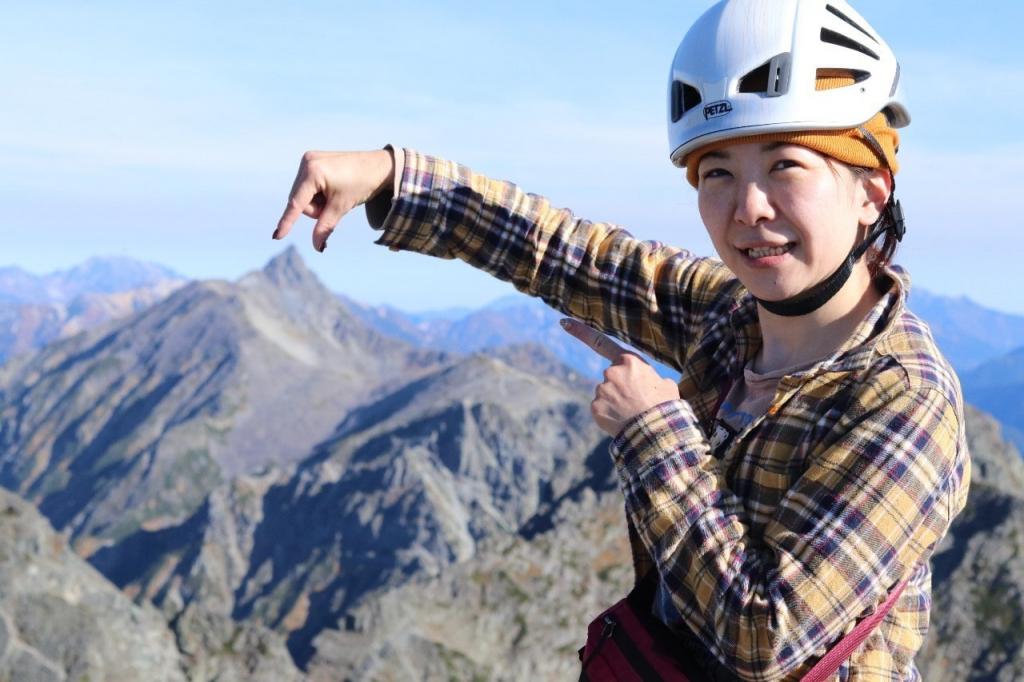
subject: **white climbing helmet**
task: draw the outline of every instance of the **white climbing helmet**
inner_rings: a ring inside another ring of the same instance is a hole
[[[668,123],[671,161],[684,167],[686,156],[696,148],[723,139],[776,132],[858,127],[883,110],[894,128],[906,126],[911,120],[899,89],[900,69],[892,50],[873,29],[845,0],[722,0],[702,15],[686,34],[678,48],[670,71]],[[840,75],[853,84],[832,89],[817,90],[817,80]]]

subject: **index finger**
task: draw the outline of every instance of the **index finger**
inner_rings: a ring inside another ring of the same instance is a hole
[[[286,208],[273,235],[273,239],[280,239],[287,235],[294,223],[312,201],[317,191],[314,181],[301,168],[292,189]]]
[[[606,335],[581,322],[569,318],[561,319],[561,324],[566,331],[581,341],[603,357],[614,363],[619,361],[628,351]]]

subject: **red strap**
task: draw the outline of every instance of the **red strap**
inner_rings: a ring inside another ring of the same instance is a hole
[[[607,624],[604,618],[607,614],[615,619],[612,627],[623,628],[639,650],[646,653],[643,661],[664,680],[688,680],[684,672],[676,667],[680,663],[670,652],[660,651],[653,637],[629,604],[626,598],[605,611],[589,625],[587,641],[581,656],[584,676],[590,680],[638,680],[636,669],[624,652],[620,650],[611,631],[606,631]],[[826,653],[803,678],[801,682],[823,682],[836,673],[840,667],[881,622],[895,604],[909,580],[904,578],[891,592],[875,613],[858,623],[853,630]]]
[[[689,679],[679,666],[677,652],[669,651],[659,651],[660,647],[654,637],[640,620],[634,610],[628,604],[624,604],[622,609],[618,610],[616,614],[619,618],[620,626],[624,628],[641,652],[650,652],[648,656],[644,657],[647,664],[658,677],[665,682],[689,682]]]
[[[836,673],[842,664],[879,624],[894,605],[907,583],[908,579],[903,579],[891,592],[886,600],[874,614],[860,622],[854,629],[826,653],[810,671],[802,678],[802,682],[823,682]]]

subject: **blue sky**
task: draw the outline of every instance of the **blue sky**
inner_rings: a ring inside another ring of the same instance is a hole
[[[233,278],[260,266],[283,247],[270,239],[303,150],[376,148],[388,142],[454,159],[543,195],[587,218],[620,222],[639,237],[664,240],[706,255],[713,253],[697,216],[694,193],[667,160],[664,102],[668,63],[687,26],[712,2],[676,0],[628,10],[619,2],[480,2],[188,3],[16,3],[5,7],[0,33],[0,262],[39,273],[70,266],[92,255],[117,254],[163,263],[189,276]],[[914,121],[903,136],[899,190],[908,216],[909,232],[898,256],[918,285],[940,294],[963,295],[998,309],[1024,314],[1024,276],[1017,262],[1024,247],[1024,218],[1017,208],[1024,185],[1024,134],[1021,130],[1024,63],[1016,28],[1024,24],[1024,3],[1005,0],[980,3],[854,0],[854,5],[886,38],[900,57]],[[382,250],[359,209],[346,217],[325,255],[311,251],[311,222],[302,222],[289,238],[329,287],[370,303],[386,302],[411,310],[482,304],[511,290],[462,264]]]

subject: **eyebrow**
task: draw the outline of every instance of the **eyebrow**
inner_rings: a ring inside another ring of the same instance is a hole
[[[708,158],[709,159],[727,159],[731,158],[730,154],[725,150],[715,150],[707,153],[702,156],[702,159]],[[763,144],[761,147],[761,152],[770,152],[791,143],[780,141],[774,141]]]

